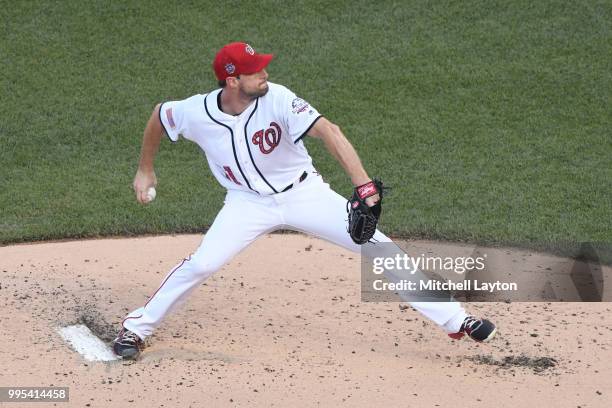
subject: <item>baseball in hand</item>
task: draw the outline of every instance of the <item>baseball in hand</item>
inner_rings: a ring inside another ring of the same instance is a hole
[[[149,203],[153,201],[155,199],[156,195],[156,190],[154,187],[150,187],[147,191],[146,198],[146,202]]]

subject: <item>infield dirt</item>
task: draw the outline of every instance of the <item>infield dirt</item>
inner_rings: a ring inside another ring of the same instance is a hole
[[[198,246],[202,236],[193,235],[91,240],[20,245],[0,247],[0,367],[0,386],[69,386],[71,402],[55,404],[64,407],[339,407],[525,407],[611,407],[612,396],[612,306],[608,303],[466,303],[468,311],[497,322],[500,334],[490,344],[451,340],[439,329],[405,304],[360,302],[359,256],[326,242],[297,234],[278,234],[259,239],[195,291],[188,303],[168,318],[151,339],[150,344],[137,362],[87,363],[60,338],[55,328],[79,322],[84,323],[101,338],[110,343],[126,313],[145,303],[168,271]],[[522,260],[516,267],[535,268],[555,257],[507,249],[507,253]],[[448,243],[408,242],[415,251],[439,251]]]

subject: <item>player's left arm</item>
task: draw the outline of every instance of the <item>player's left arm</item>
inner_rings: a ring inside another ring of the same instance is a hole
[[[352,145],[343,133],[340,127],[323,117],[321,117],[312,127],[308,132],[309,136],[323,140],[324,144],[330,153],[341,165],[355,186],[360,186],[370,182],[371,180],[364,168],[357,153]],[[366,203],[370,206],[376,203],[379,199],[379,194],[366,198]]]

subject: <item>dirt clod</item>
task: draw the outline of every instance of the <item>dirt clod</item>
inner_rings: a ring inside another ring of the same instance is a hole
[[[516,367],[531,368],[535,373],[540,373],[547,369],[557,367],[558,361],[551,357],[531,357],[523,354],[516,356],[512,355],[497,359],[490,355],[477,355],[465,358],[478,364],[497,366],[503,369],[506,369]]]

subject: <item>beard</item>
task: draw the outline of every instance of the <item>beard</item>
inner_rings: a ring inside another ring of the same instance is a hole
[[[248,98],[253,99],[266,95],[269,89],[269,88],[266,82],[265,88],[263,88],[252,90],[247,90],[241,89],[240,92],[245,96]]]

